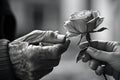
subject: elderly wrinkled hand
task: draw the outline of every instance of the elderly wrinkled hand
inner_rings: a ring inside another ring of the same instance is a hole
[[[93,59],[96,59],[101,61],[107,63],[105,69],[105,73],[112,76],[117,80],[119,79],[120,75],[119,76],[120,68],[120,43],[118,42],[108,41],[110,42],[98,41],[92,41],[92,47],[89,47],[88,46],[88,43],[86,42],[85,42],[81,44],[80,43],[80,48],[82,49],[86,47],[87,47],[89,48],[87,48],[87,50],[83,53],[85,53],[89,54],[92,58],[90,60],[89,56],[85,55],[84,56],[82,55],[80,56],[83,56],[82,59],[83,62],[88,62],[89,60],[89,66],[92,67],[93,67],[92,63]],[[95,72],[99,73],[100,65],[96,68]]]
[[[44,31],[36,30],[22,37],[15,40],[9,44],[9,50],[11,62],[12,62],[15,73],[21,80],[37,80],[47,74],[53,70],[53,67],[57,66],[59,63],[60,58],[62,53],[66,51],[69,45],[70,41],[71,40],[67,40],[65,36],[58,33],[59,32],[48,31]]]

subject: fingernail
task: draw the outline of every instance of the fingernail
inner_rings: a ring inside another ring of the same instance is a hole
[[[88,47],[87,50],[88,53],[93,53],[94,51],[92,47]]]
[[[59,34],[58,36],[57,34],[57,39],[61,41],[61,42],[65,42],[65,38],[66,40],[65,35],[63,35]]]
[[[59,31],[55,31],[55,33],[59,33]]]

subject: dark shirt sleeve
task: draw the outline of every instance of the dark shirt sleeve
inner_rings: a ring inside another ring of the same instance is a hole
[[[0,39],[0,80],[15,80],[14,77],[14,75],[12,69],[10,60],[8,52],[8,45],[9,41],[5,39]]]
[[[8,0],[0,0],[0,15],[12,14],[11,13],[10,7],[8,1]]]
[[[10,7],[9,2],[11,0],[0,0],[0,39],[4,39],[2,38],[7,39],[9,40],[12,41],[15,39],[16,27],[16,20],[14,15]]]

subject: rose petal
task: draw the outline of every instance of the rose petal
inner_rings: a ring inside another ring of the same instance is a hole
[[[78,33],[74,28],[73,23],[70,21],[65,21],[64,26],[66,30],[67,28],[67,31],[71,32]]]
[[[98,17],[100,13],[99,11],[92,11],[92,14],[94,18]]]
[[[92,31],[97,28],[96,24],[98,19],[100,18],[98,17],[97,17],[93,19],[88,22],[87,23],[87,31]]]
[[[80,34],[79,31],[77,31],[74,27],[73,23],[71,21],[67,21],[64,23],[64,27],[67,31],[66,35],[67,33],[67,36],[74,36]]]
[[[79,19],[77,20],[72,20],[73,25],[75,30],[79,32],[80,33],[85,33],[87,30],[86,21]]]
[[[100,17],[95,17],[97,18],[94,18],[87,22],[88,23],[92,23],[96,22],[99,18]]]
[[[104,18],[103,16],[101,19],[100,17],[97,21],[96,26],[98,26],[103,22]]]

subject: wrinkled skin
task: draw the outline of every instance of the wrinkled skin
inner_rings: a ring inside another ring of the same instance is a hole
[[[88,47],[88,49],[84,52],[87,53],[92,57],[91,59],[86,56],[88,55],[84,55],[84,57],[82,59],[83,62],[89,62],[90,68],[92,68],[94,66],[96,65],[92,65],[92,61],[95,59],[96,59],[105,63],[106,65],[105,70],[105,74],[111,75],[112,76],[117,80],[119,80],[120,75],[119,71],[120,73],[120,44],[119,42],[115,42],[109,41],[110,42],[98,41],[94,41],[90,44],[92,44],[92,47]],[[82,49],[88,46],[88,44],[89,43],[85,42],[80,44],[80,48]],[[99,73],[99,71],[100,73],[99,68],[102,66],[100,65],[95,67],[97,67],[95,70],[95,72]],[[82,54],[81,56],[83,56]]]
[[[18,77],[22,80],[37,80],[41,78],[52,71],[54,67],[58,65],[59,63],[60,58],[62,53],[66,51],[69,45],[70,41],[68,40],[66,40],[65,36],[58,33],[59,32],[48,31],[44,31],[36,30],[22,37],[15,40],[9,44],[9,48],[10,58],[13,65],[14,70],[17,77]]]

